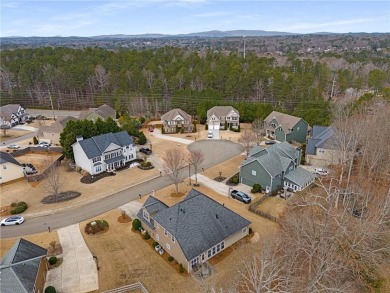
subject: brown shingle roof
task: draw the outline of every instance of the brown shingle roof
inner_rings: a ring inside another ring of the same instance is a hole
[[[272,111],[265,119],[266,127],[270,127],[268,126],[274,117],[276,119],[278,123],[277,127],[280,125],[285,133],[290,133],[292,128],[299,122],[302,118],[301,118],[287,114],[281,113],[276,111]]]
[[[57,133],[61,133],[66,125],[67,122],[71,120],[76,122],[77,118],[70,116],[61,116],[63,117],[58,117],[56,121],[52,124],[49,126],[41,126],[39,129],[39,133],[42,135],[43,132]]]
[[[1,107],[0,108],[0,117],[8,121],[11,120],[11,116],[13,113],[17,113],[20,106],[20,104],[7,104],[9,105],[5,105]]]
[[[112,116],[114,119],[115,117],[116,111],[108,105],[104,104],[98,108],[90,108],[86,111],[81,112],[79,116],[79,119],[83,119],[93,112],[94,112],[98,115],[104,119],[109,118],[107,117]]]
[[[161,116],[161,120],[164,121],[170,121],[174,120],[174,118],[178,115],[182,116],[183,117],[185,121],[191,121],[191,115],[188,114],[184,111],[178,108],[175,108]]]
[[[210,116],[214,115],[217,117],[224,117],[228,115],[232,110],[239,114],[239,113],[236,109],[231,106],[214,106],[214,107],[208,110],[207,113],[207,118],[212,117]]]

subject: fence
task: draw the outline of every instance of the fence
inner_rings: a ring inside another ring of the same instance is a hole
[[[257,210],[257,208],[262,202],[266,200],[269,196],[267,193],[266,195],[265,195],[257,201],[253,202],[249,207],[249,211],[250,211],[260,216],[270,220],[274,222],[278,223],[278,219],[275,217],[259,210]]]
[[[141,282],[138,282],[133,284],[122,286],[124,287],[120,287],[106,291],[102,292],[105,293],[123,293],[127,292],[131,290],[135,290],[139,289],[144,293],[148,293],[148,292]]]

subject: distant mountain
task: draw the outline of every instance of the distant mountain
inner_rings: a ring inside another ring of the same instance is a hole
[[[203,32],[184,34],[178,36],[188,36],[193,37],[191,36],[208,37],[239,37],[246,36],[250,37],[265,36],[278,36],[295,35],[299,35],[296,33],[282,32],[274,31],[252,30],[242,30],[222,31],[214,30],[212,31]]]
[[[172,35],[160,34],[148,34],[130,35],[120,34],[117,34],[113,35],[105,35],[93,36],[89,38],[100,39],[104,39],[108,38],[115,39],[119,39],[138,38],[158,38],[169,37]]]

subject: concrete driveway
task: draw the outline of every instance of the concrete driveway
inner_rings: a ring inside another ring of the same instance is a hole
[[[162,134],[160,130],[155,128],[154,131],[155,132],[150,133],[151,136],[155,136],[157,138],[174,141],[179,143],[188,145],[189,144],[193,143],[193,141],[191,140],[181,138],[177,137],[170,136]]]
[[[63,260],[62,264],[57,268],[49,270],[47,276],[45,287],[50,285],[55,287],[59,293],[80,293],[93,291],[99,289],[98,277],[96,263],[81,234],[79,224],[75,224],[70,226],[63,228],[57,230],[58,235],[62,246],[63,252],[62,256]]]

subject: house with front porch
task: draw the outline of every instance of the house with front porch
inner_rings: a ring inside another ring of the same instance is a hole
[[[19,104],[9,104],[0,107],[0,125],[3,126],[13,127],[25,121],[27,117],[27,114],[24,107]]]
[[[293,141],[300,143],[305,143],[308,130],[308,123],[302,119],[302,118],[282,113],[275,111],[273,111],[265,118],[264,123],[267,138],[268,137],[274,139],[281,142],[286,141],[290,143]]]
[[[170,207],[153,196],[149,196],[140,210],[137,215],[141,222],[143,227],[155,241],[159,243],[163,249],[179,263],[181,263],[188,272],[198,269],[202,264],[244,237],[248,235],[250,222],[236,213],[202,193],[193,188],[182,201]]]
[[[315,178],[314,174],[300,167],[301,154],[301,150],[298,146],[297,149],[285,141],[281,143],[277,143],[267,148],[256,146],[250,151],[247,158],[241,163],[239,176],[240,182],[252,187],[254,184],[258,184],[268,193],[274,192],[283,188],[283,187],[290,188],[294,191],[300,191],[302,190],[314,182]]]
[[[0,291],[3,293],[43,293],[48,269],[47,258],[46,260],[47,250],[33,243],[22,238],[20,238],[4,256],[0,262]]]
[[[114,133],[107,133],[87,139],[83,139],[82,137],[76,137],[77,141],[72,145],[73,149],[75,164],[84,170],[88,171],[92,175],[98,174],[107,171],[112,171],[118,168],[124,167],[126,163],[135,159],[136,157],[136,147],[131,136],[125,131]]]
[[[184,110],[177,108],[168,112],[161,116],[161,122],[165,133],[176,133],[177,131],[182,132],[192,132],[194,127],[191,115],[187,114]]]
[[[231,128],[238,129],[239,127],[239,113],[236,109],[231,106],[215,106],[207,111],[207,125],[209,130],[216,130],[225,129],[225,123],[226,125],[226,130]]]

